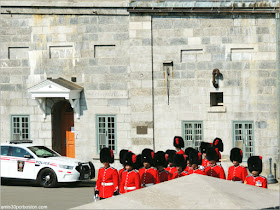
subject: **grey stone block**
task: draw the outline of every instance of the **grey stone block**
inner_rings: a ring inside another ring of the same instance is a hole
[[[256,29],[256,33],[259,34],[269,34],[269,28],[267,27],[257,27]]]
[[[1,35],[16,35],[17,33],[17,29],[15,28],[6,28],[4,31],[2,28],[1,33]]]
[[[151,44],[151,39],[143,39],[142,41],[142,45],[146,46],[150,46]]]
[[[74,16],[75,17],[71,17],[70,19],[70,23],[71,25],[75,25],[78,24],[78,18]]]
[[[230,37],[222,37],[222,43],[224,44],[228,43],[232,43],[232,38]]]
[[[128,40],[129,38],[129,37],[128,33],[118,33],[113,35],[113,39],[118,41],[121,40]]]
[[[95,25],[87,25],[86,28],[86,33],[95,33],[99,30],[97,30],[97,26]]]
[[[125,66],[111,66],[110,69],[110,73],[117,74],[127,73],[127,67]]]
[[[276,79],[265,79],[264,81],[264,85],[267,86],[276,86]]]
[[[98,90],[98,84],[92,83],[86,83],[84,86],[85,89],[88,90]]]
[[[79,16],[78,19],[78,24],[88,24],[89,22],[89,17],[87,16]]]
[[[242,62],[232,62],[232,68],[230,69],[235,70],[241,70],[242,68]]]
[[[89,59],[89,64],[90,66],[94,66],[98,65],[98,59]]]
[[[97,16],[91,17],[93,16],[89,17],[90,19],[90,23],[93,24],[97,24]]]
[[[263,61],[259,63],[258,64],[258,68],[261,69],[275,69],[276,67],[276,65],[275,61]]]
[[[234,79],[229,79],[231,78],[228,79],[224,81],[226,87],[227,86],[240,86],[240,80]]]
[[[10,77],[8,76],[1,76],[0,79],[0,83],[9,83],[10,81]]]
[[[191,78],[195,78],[195,71],[182,71],[181,73],[181,77],[182,79],[186,78],[190,79]]]
[[[215,61],[224,61],[225,59],[225,54],[212,54],[212,60]]]
[[[109,99],[108,102],[108,106],[127,106],[128,104],[128,100],[126,99]]]
[[[188,40],[184,38],[174,38],[170,40],[170,44],[173,45],[187,45],[188,44]]]
[[[207,45],[205,51],[208,53],[221,53],[222,52],[219,46],[213,45]]]
[[[22,60],[22,66],[24,67],[28,67],[29,65],[29,60]]]
[[[151,26],[155,29],[172,29],[173,27],[173,25],[171,21],[163,21],[161,22],[153,22],[153,26]]]
[[[99,89],[102,90],[111,90],[111,84],[109,83],[100,83],[99,85]]]
[[[98,16],[98,24],[111,24],[115,23],[115,17],[113,16]]]
[[[32,31],[32,28],[30,27],[22,27],[18,29],[17,34],[24,35],[30,35]]]
[[[203,43],[201,44],[210,44],[210,38],[208,37],[203,37],[201,42]]]
[[[16,85],[8,84],[0,84],[0,91],[16,91],[17,89],[16,90]]]
[[[0,38],[0,43],[9,42],[11,41],[11,36],[9,35],[3,36],[5,35],[1,35]]]
[[[115,82],[111,84],[111,89],[114,90],[126,90],[127,88],[127,84],[124,82]]]

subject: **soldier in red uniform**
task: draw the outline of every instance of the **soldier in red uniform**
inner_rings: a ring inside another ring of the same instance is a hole
[[[205,174],[209,176],[216,177],[221,179],[225,179],[225,173],[223,167],[221,165],[217,165],[216,163],[219,159],[218,151],[217,147],[216,149],[213,147],[209,147],[206,154],[206,158],[209,160],[210,164],[210,165],[205,168]]]
[[[172,180],[174,172],[178,171],[177,170],[175,166],[173,164],[174,157],[176,153],[176,151],[174,150],[166,150],[166,154],[165,154],[167,158],[168,166],[168,167],[164,169],[170,173],[170,177]]]
[[[125,169],[126,169],[122,174],[122,181],[120,184],[120,190],[122,193],[122,194],[136,190],[140,188],[140,178],[138,170],[135,170],[134,167],[136,163],[136,158],[137,158],[135,154],[129,151],[125,154],[124,161]]]
[[[190,152],[196,150],[194,148],[190,147],[189,147],[185,149],[186,160],[186,164],[187,164],[185,169],[183,170],[185,171],[189,171],[191,167],[190,163],[189,162],[189,158]]]
[[[120,185],[122,180],[121,181],[123,171],[125,170],[124,159],[125,154],[129,151],[128,150],[122,149],[119,153],[119,160],[123,167],[123,168],[119,170],[119,185]],[[121,190],[120,186],[119,187],[119,193],[123,193]]]
[[[167,181],[171,179],[170,174],[169,172],[164,169],[164,167],[165,169],[167,165],[167,161],[166,159],[165,154],[163,151],[159,151],[155,153],[155,166],[156,166],[158,171],[160,183],[161,182]]]
[[[258,187],[267,188],[267,179],[259,174],[262,172],[262,157],[260,156],[252,156],[248,158],[248,166],[249,170],[252,175],[247,176],[245,179],[244,184],[253,185]]]
[[[190,174],[194,174],[192,173],[199,174],[205,175],[205,173],[203,169],[199,169],[198,166],[202,164],[202,157],[201,153],[196,150],[194,150],[190,152],[189,157],[189,162],[191,166],[190,170],[187,172]]]
[[[203,156],[202,163],[201,165],[204,167],[207,167],[209,164],[210,166],[210,164],[206,157],[206,152],[209,147],[211,147],[211,144],[207,142],[201,142],[200,148],[200,152],[201,152]]]
[[[223,142],[220,138],[216,137],[213,141],[212,145],[213,147],[218,149],[219,161],[218,159],[217,164],[221,165],[221,159],[220,161],[221,157],[221,153],[219,152],[223,152],[224,148],[223,146]]]
[[[176,150],[176,154],[180,154],[184,155],[185,154],[183,150],[180,148],[184,148],[184,141],[182,137],[180,136],[175,136],[173,142],[173,144]]]
[[[100,199],[108,198],[113,196],[114,195],[118,195],[118,184],[119,186],[118,179],[119,179],[117,170],[109,165],[114,162],[114,158],[113,151],[108,148],[102,148],[100,152],[100,162],[103,163],[104,167],[100,168],[98,172],[98,177],[96,182],[96,186],[95,195],[99,195]]]
[[[142,188],[150,186],[156,184],[160,182],[157,169],[151,166],[154,165],[154,154],[153,150],[149,149],[144,149],[142,152],[141,156],[143,165],[145,167],[140,168],[139,170],[141,185]]]
[[[186,155],[184,155],[176,154],[174,157],[174,166],[176,167],[177,171],[173,173],[173,175],[172,179],[173,179],[184,176],[189,175],[187,171],[184,171],[184,170],[186,167]]]
[[[243,154],[241,149],[237,148],[233,148],[230,153],[230,159],[233,163],[234,165],[230,167],[229,167],[227,179],[228,180],[239,182],[243,183],[245,179],[248,174],[247,169],[243,166],[240,165],[240,164],[242,161]]]

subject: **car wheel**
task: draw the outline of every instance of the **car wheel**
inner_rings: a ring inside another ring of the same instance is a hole
[[[51,169],[43,169],[39,174],[39,175],[37,179],[37,181],[42,187],[47,188],[55,187],[57,184],[57,178],[55,172]]]

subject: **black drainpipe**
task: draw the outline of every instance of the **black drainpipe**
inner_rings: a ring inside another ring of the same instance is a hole
[[[151,53],[152,75],[152,119],[153,135],[153,149],[155,152],[155,126],[154,126],[155,124],[154,119],[155,121],[154,106],[154,76],[153,59],[153,17],[151,14]]]

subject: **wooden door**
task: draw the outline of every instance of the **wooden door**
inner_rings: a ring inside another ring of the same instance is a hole
[[[70,131],[66,131],[66,142],[67,140],[66,147],[66,156],[68,157],[75,158],[75,133],[74,133]]]
[[[71,128],[74,127],[74,113],[69,102],[66,102],[63,107],[61,115],[61,143],[62,153],[61,155],[69,157],[75,156],[75,138],[74,133],[71,132]]]

